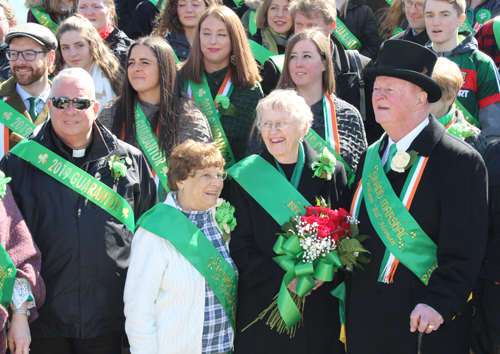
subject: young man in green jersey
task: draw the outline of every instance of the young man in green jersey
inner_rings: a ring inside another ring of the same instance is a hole
[[[500,76],[492,59],[478,50],[477,42],[469,32],[459,32],[459,28],[466,18],[465,11],[465,0],[426,0],[424,10],[425,22],[430,41],[427,45],[440,56],[444,56],[456,63],[461,70],[464,80],[460,91],[457,97],[457,105],[469,122],[481,128],[488,142],[500,136]]]

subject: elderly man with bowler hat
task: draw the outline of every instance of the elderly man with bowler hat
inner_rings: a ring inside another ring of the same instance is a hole
[[[5,35],[5,42],[9,47],[5,54],[10,66],[12,77],[0,84],[0,98],[5,103],[0,106],[1,113],[0,118],[0,158],[16,145],[22,138],[27,136],[34,128],[47,120],[49,111],[47,104],[51,88],[48,78],[50,68],[54,60],[57,47],[57,40],[53,33],[47,28],[38,24],[26,23],[14,27]]]
[[[0,162],[0,168],[11,180],[10,185],[14,198],[43,257],[41,275],[46,285],[46,298],[44,306],[39,309],[39,318],[30,325],[32,339],[31,353],[86,354],[121,354],[125,318],[123,312],[123,293],[135,221],[157,202],[155,183],[145,158],[139,150],[119,140],[97,121],[98,104],[95,100],[94,84],[90,75],[84,69],[72,68],[61,71],[54,80],[49,100],[50,118],[41,127],[37,134],[18,143]]]
[[[351,277],[348,292],[347,329],[347,349],[349,354],[382,354],[418,353],[441,354],[469,354],[469,328],[471,316],[470,296],[484,256],[487,237],[487,177],[485,165],[479,153],[461,140],[451,135],[429,112],[429,104],[441,98],[441,89],[431,78],[437,56],[428,49],[410,41],[392,40],[385,43],[375,67],[363,70],[365,75],[376,80],[372,99],[377,121],[386,132],[379,141],[370,147],[361,160],[353,190],[352,212],[358,217],[360,233],[370,235],[363,245],[371,252],[371,261],[363,271]]]

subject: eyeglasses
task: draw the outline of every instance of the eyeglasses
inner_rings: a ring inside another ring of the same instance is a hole
[[[417,3],[407,0],[405,0],[403,1],[406,8],[410,8],[414,5],[417,10],[422,11],[424,8],[424,3]]]
[[[58,109],[64,109],[68,108],[70,102],[74,103],[73,104],[74,109],[81,111],[83,111],[89,108],[95,101],[96,100],[92,100],[84,98],[76,98],[72,99],[61,97],[54,97],[50,98],[51,101],[53,106]]]
[[[292,122],[291,120],[289,121],[267,122],[258,124],[257,127],[260,131],[267,131],[271,130],[273,126],[274,126],[276,130],[284,130],[288,128],[291,124]]]
[[[40,53],[47,53],[43,51],[26,50],[24,51],[7,50],[6,52],[6,56],[7,60],[12,61],[16,61],[18,58],[20,53],[25,61],[33,61],[36,59],[36,55]]]
[[[225,171],[221,172],[221,171],[214,173],[215,172],[205,171],[200,171],[192,173],[195,175],[200,175],[203,180],[207,182],[212,182],[215,178],[221,181],[224,181],[227,177],[228,173]]]

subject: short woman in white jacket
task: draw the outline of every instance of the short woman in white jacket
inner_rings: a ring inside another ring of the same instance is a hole
[[[171,190],[163,204],[159,204],[146,213],[138,222],[138,228],[133,239],[130,263],[124,292],[126,329],[132,353],[176,353],[180,354],[225,353],[232,349],[234,338],[234,322],[237,279],[237,271],[223,236],[228,236],[236,223],[231,214],[235,210],[218,199],[227,173],[223,169],[225,161],[215,144],[204,144],[187,140],[174,149],[169,160],[168,185]]]

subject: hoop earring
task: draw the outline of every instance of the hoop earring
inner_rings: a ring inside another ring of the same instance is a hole
[[[233,53],[230,57],[230,60],[233,65],[236,66],[236,61],[235,56]]]

